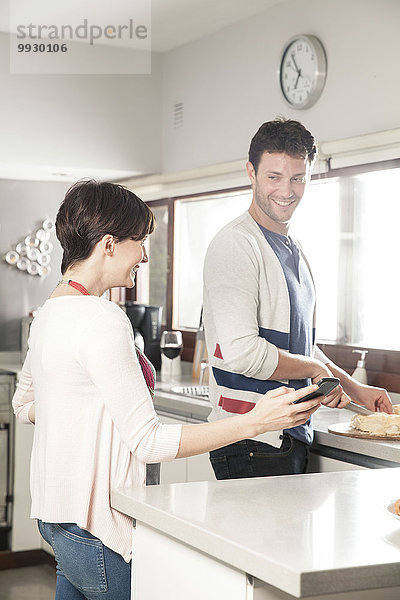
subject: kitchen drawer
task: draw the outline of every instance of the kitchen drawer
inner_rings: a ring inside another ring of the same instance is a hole
[[[179,483],[183,483],[187,481],[187,458],[182,458],[167,462],[161,463],[161,484]],[[183,417],[166,414],[158,413],[161,423],[166,424],[183,424],[188,421]]]
[[[10,408],[3,410],[2,410],[0,406],[0,425],[6,423],[10,423],[12,419],[12,412]]]
[[[0,407],[5,405],[9,405],[10,399],[10,383],[7,382],[3,382],[0,378]]]
[[[0,410],[4,410],[9,408],[14,391],[15,381],[14,376],[10,375],[0,375]]]
[[[9,424],[0,424],[0,526],[7,526],[7,507],[8,483],[9,472],[8,469],[8,457],[9,435]]]

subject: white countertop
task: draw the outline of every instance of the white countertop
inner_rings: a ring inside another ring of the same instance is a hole
[[[171,392],[171,387],[180,386],[187,386],[198,385],[192,381],[191,376],[182,376],[180,383],[173,384],[157,381],[156,386],[154,400],[154,404],[158,412],[163,412],[181,416],[200,421],[207,421],[208,416],[211,411],[211,405],[208,399],[202,399]]]
[[[313,415],[314,437],[314,443],[336,449],[364,455],[393,462],[400,463],[400,441],[392,441],[352,438],[338,435],[328,432],[328,427],[333,424],[349,422],[355,413],[344,409],[331,409],[326,407],[322,407]]]
[[[22,369],[21,354],[20,352],[0,352],[0,370],[7,371],[16,374],[18,380]]]
[[[391,441],[362,439],[339,436],[328,432],[329,426],[336,423],[349,422],[355,413],[344,409],[333,409],[322,406],[313,416],[313,425],[315,433],[314,443],[319,445],[337,449],[339,451],[345,451],[396,463],[400,463],[400,441]],[[206,400],[200,400],[175,394],[170,392],[171,384],[159,383],[156,388],[154,402],[158,411],[206,421],[211,409],[210,403]],[[400,395],[391,393],[393,403],[399,402]],[[184,379],[181,385],[192,385],[191,379]]]
[[[400,469],[375,470],[316,474],[210,482],[199,482],[115,490],[112,495],[112,506],[138,520],[172,537],[297,597],[311,595],[396,586],[400,586],[400,521],[384,511],[383,507],[391,500],[400,496]]]

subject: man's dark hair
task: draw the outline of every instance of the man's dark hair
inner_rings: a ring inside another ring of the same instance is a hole
[[[113,235],[119,242],[127,239],[142,240],[154,230],[155,224],[155,217],[147,205],[136,195],[121,185],[105,182],[97,182],[93,180],[78,181],[69,188],[57,214],[56,221],[56,235],[63,249],[63,257],[61,267],[62,275],[70,267],[90,256],[95,245],[107,234]]]
[[[249,160],[252,164],[256,173],[262,156],[264,152],[273,153],[284,153],[294,157],[306,158],[311,166],[315,158],[317,151],[316,143],[313,136],[300,122],[280,117],[272,121],[266,122],[261,126],[251,141],[249,152]]]

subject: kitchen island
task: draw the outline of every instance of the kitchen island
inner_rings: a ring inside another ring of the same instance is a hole
[[[328,432],[329,424],[351,420],[352,413],[346,410],[330,409],[323,407],[314,414],[315,441],[312,450],[311,471],[342,471],[356,468],[400,467],[400,442],[345,438]],[[29,488],[29,468],[31,447],[34,428],[15,422],[14,453],[15,457],[13,527],[12,542],[12,550],[26,550],[38,548],[43,544],[34,522],[28,518],[30,501]],[[171,392],[171,385],[160,381],[157,385],[154,401],[156,409],[162,421],[168,423],[180,422],[195,423],[205,422],[212,407],[207,399],[195,398]],[[207,454],[162,464],[161,483],[206,481],[214,482],[215,478]],[[19,353],[10,353],[1,357],[0,366],[7,372],[14,372],[18,376],[21,369]],[[189,373],[174,385],[193,385]],[[399,403],[400,396],[391,394],[394,403]]]
[[[295,597],[331,600],[397,600],[400,596],[400,522],[384,508],[391,500],[400,496],[400,468],[210,482],[198,482],[116,490],[112,493],[112,506],[134,518],[133,539],[133,600],[153,600],[157,598],[180,600],[211,600],[225,598],[232,600],[288,600]]]

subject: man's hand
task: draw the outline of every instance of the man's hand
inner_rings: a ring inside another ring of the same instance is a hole
[[[389,414],[393,413],[392,404],[387,392],[385,389],[362,384],[357,381],[342,369],[333,363],[323,366],[327,371],[332,372],[334,376],[340,378],[342,385],[348,396],[355,402],[374,412],[385,412]]]
[[[313,383],[317,383],[321,378],[328,377],[338,377],[341,382],[327,397],[322,397],[321,404],[333,408],[343,408],[347,406],[351,399],[360,404],[373,411],[385,412],[391,414],[393,411],[390,399],[387,393],[384,389],[361,384],[355,380],[345,371],[332,362],[325,364],[318,359],[290,354],[285,351],[279,350],[279,357],[278,366],[270,378],[275,380],[311,378]]]
[[[364,406],[368,409],[375,412],[385,412],[389,414],[393,414],[392,404],[387,392],[385,389],[366,385],[354,382],[350,393],[352,400],[359,404]]]
[[[338,385],[331,393],[322,400],[321,399],[321,404],[330,408],[343,408],[350,403],[350,399],[348,395],[344,392],[342,386]],[[333,373],[330,370],[325,364],[319,363],[318,373],[312,378],[313,383],[318,383],[318,381],[324,377],[334,377]]]
[[[329,395],[325,397],[325,399],[321,401],[321,404],[330,408],[336,408],[343,409],[349,404],[351,400],[347,394],[343,390],[341,386],[339,385]]]

